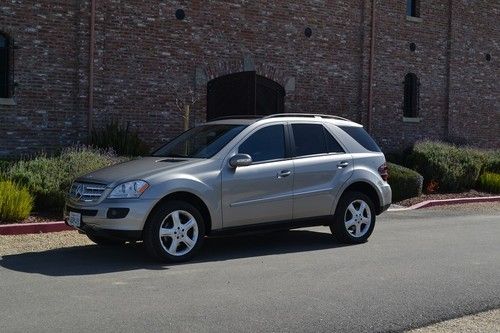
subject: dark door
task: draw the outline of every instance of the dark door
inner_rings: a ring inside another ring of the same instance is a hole
[[[208,82],[207,87],[207,120],[211,120],[218,117],[238,115],[266,115],[283,112],[285,91],[281,85],[274,81],[259,75],[254,71],[247,71],[222,76]]]

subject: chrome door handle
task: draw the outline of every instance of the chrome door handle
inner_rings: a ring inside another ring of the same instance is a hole
[[[289,170],[283,170],[277,173],[277,178],[283,178],[288,176],[291,175],[291,171]]]
[[[343,162],[339,162],[337,165],[338,168],[341,169],[347,167],[349,164],[349,162],[345,161],[341,161]]]

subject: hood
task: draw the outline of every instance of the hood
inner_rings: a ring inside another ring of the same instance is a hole
[[[102,184],[112,185],[132,180],[144,180],[150,176],[165,171],[203,161],[203,159],[186,159],[176,158],[154,157],[144,157],[141,158],[118,164],[103,168],[77,178],[77,181],[104,183]]]

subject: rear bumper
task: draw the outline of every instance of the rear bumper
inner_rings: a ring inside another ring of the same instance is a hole
[[[381,199],[379,211],[378,210],[377,214],[381,214],[382,213],[388,209],[392,202],[392,190],[389,184],[387,183],[386,183],[379,187],[381,192]]]

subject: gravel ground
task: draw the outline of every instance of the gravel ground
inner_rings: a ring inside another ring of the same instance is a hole
[[[69,247],[94,244],[84,235],[80,234],[76,231],[67,231],[63,232],[41,234],[13,235],[5,235],[7,236],[0,235],[0,256],[30,252],[38,252],[65,247]]]
[[[500,332],[500,309],[497,309],[473,315],[446,321],[425,327],[409,331],[409,333],[459,333],[463,332],[488,333],[493,333]]]
[[[491,196],[495,196],[495,194],[484,192],[480,192],[475,190],[471,190],[467,192],[455,193],[446,193],[442,194],[438,193],[434,194],[424,194],[418,197],[411,198],[395,203],[395,204],[408,207],[421,202],[429,200],[453,199],[460,198],[483,197]]]

